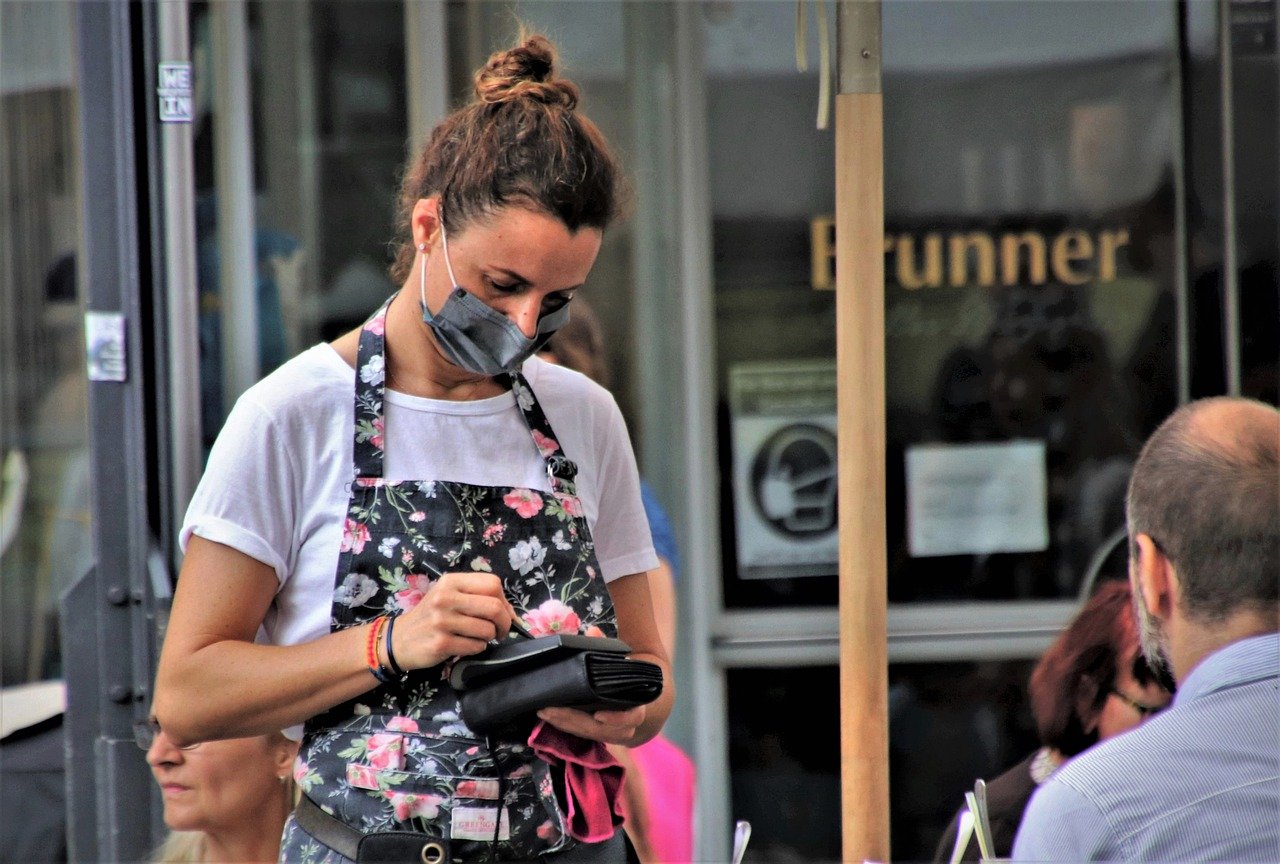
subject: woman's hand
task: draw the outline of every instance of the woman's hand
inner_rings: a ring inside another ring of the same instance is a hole
[[[661,728],[670,713],[675,693],[666,652],[654,620],[650,597],[649,580],[644,572],[621,577],[607,584],[618,619],[618,636],[634,649],[629,656],[658,664],[664,673],[664,688],[658,698],[649,704],[622,710],[607,710],[588,712],[566,707],[552,707],[537,711],[539,718],[565,732],[587,739],[613,744],[636,746],[652,738]]]
[[[645,706],[637,706],[626,710],[606,710],[587,712],[572,708],[560,707],[545,708],[537,712],[538,717],[559,729],[582,738],[613,744],[629,744],[646,718]]]
[[[504,595],[501,581],[496,575],[479,572],[448,572],[435,580],[417,605],[400,616],[394,630],[392,647],[399,665],[407,670],[433,667],[452,657],[472,655],[482,651],[490,640],[505,638],[509,630],[514,614]]]

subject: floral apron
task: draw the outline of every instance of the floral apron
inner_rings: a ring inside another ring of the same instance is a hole
[[[431,588],[436,574],[456,570],[490,571],[501,577],[507,598],[536,635],[567,631],[616,636],[616,620],[575,485],[576,466],[565,457],[532,390],[519,372],[505,376],[531,433],[531,444],[546,464],[552,494],[526,488],[489,487],[435,480],[383,480],[385,305],[363,327],[359,340],[355,397],[354,472],[330,618],[333,631],[363,624],[381,614],[411,610]],[[566,817],[553,789],[552,768],[535,756],[525,740],[488,739],[471,731],[461,719],[458,693],[446,682],[446,665],[412,672],[404,680],[378,686],[309,720],[294,774],[303,792],[322,808],[363,833],[410,830],[449,840],[455,861],[524,860],[572,848]],[[347,859],[307,835],[291,818],[285,832],[280,861],[339,863]]]

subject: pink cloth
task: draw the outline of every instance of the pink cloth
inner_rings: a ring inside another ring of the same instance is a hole
[[[562,731],[540,720],[527,741],[539,758],[553,766],[563,766],[564,796],[567,805],[568,831],[575,839],[587,843],[601,842],[613,836],[617,826],[622,825],[621,790],[625,770],[602,743],[581,738]]]
[[[631,754],[642,777],[650,825],[649,843],[658,861],[664,864],[687,864],[693,860],[693,820],[696,774],[692,760],[674,743],[660,735],[645,744],[631,749]]]

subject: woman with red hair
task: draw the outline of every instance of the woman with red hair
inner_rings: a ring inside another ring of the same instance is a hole
[[[1142,654],[1127,581],[1113,580],[1104,582],[1040,659],[1028,682],[1031,708],[1042,746],[1027,758],[987,783],[989,810],[995,857],[1008,857],[1030,796],[1062,763],[1096,743],[1129,730],[1170,703],[1171,691],[1147,664]],[[934,861],[948,861],[957,838],[958,814],[940,840]],[[978,860],[977,844],[969,844],[964,860]]]

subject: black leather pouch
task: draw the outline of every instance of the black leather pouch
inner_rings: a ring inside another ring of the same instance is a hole
[[[654,701],[662,692],[662,669],[655,664],[626,657],[631,648],[618,639],[572,635],[555,635],[526,640],[510,640],[494,645],[477,655],[456,662],[450,674],[450,684],[461,693],[462,718],[471,729],[484,735],[529,722],[534,711],[549,706],[571,707],[589,711],[627,708]]]
[[[406,832],[385,832],[365,835],[359,842],[356,859],[359,864],[452,864],[448,840],[426,837],[422,833]]]

